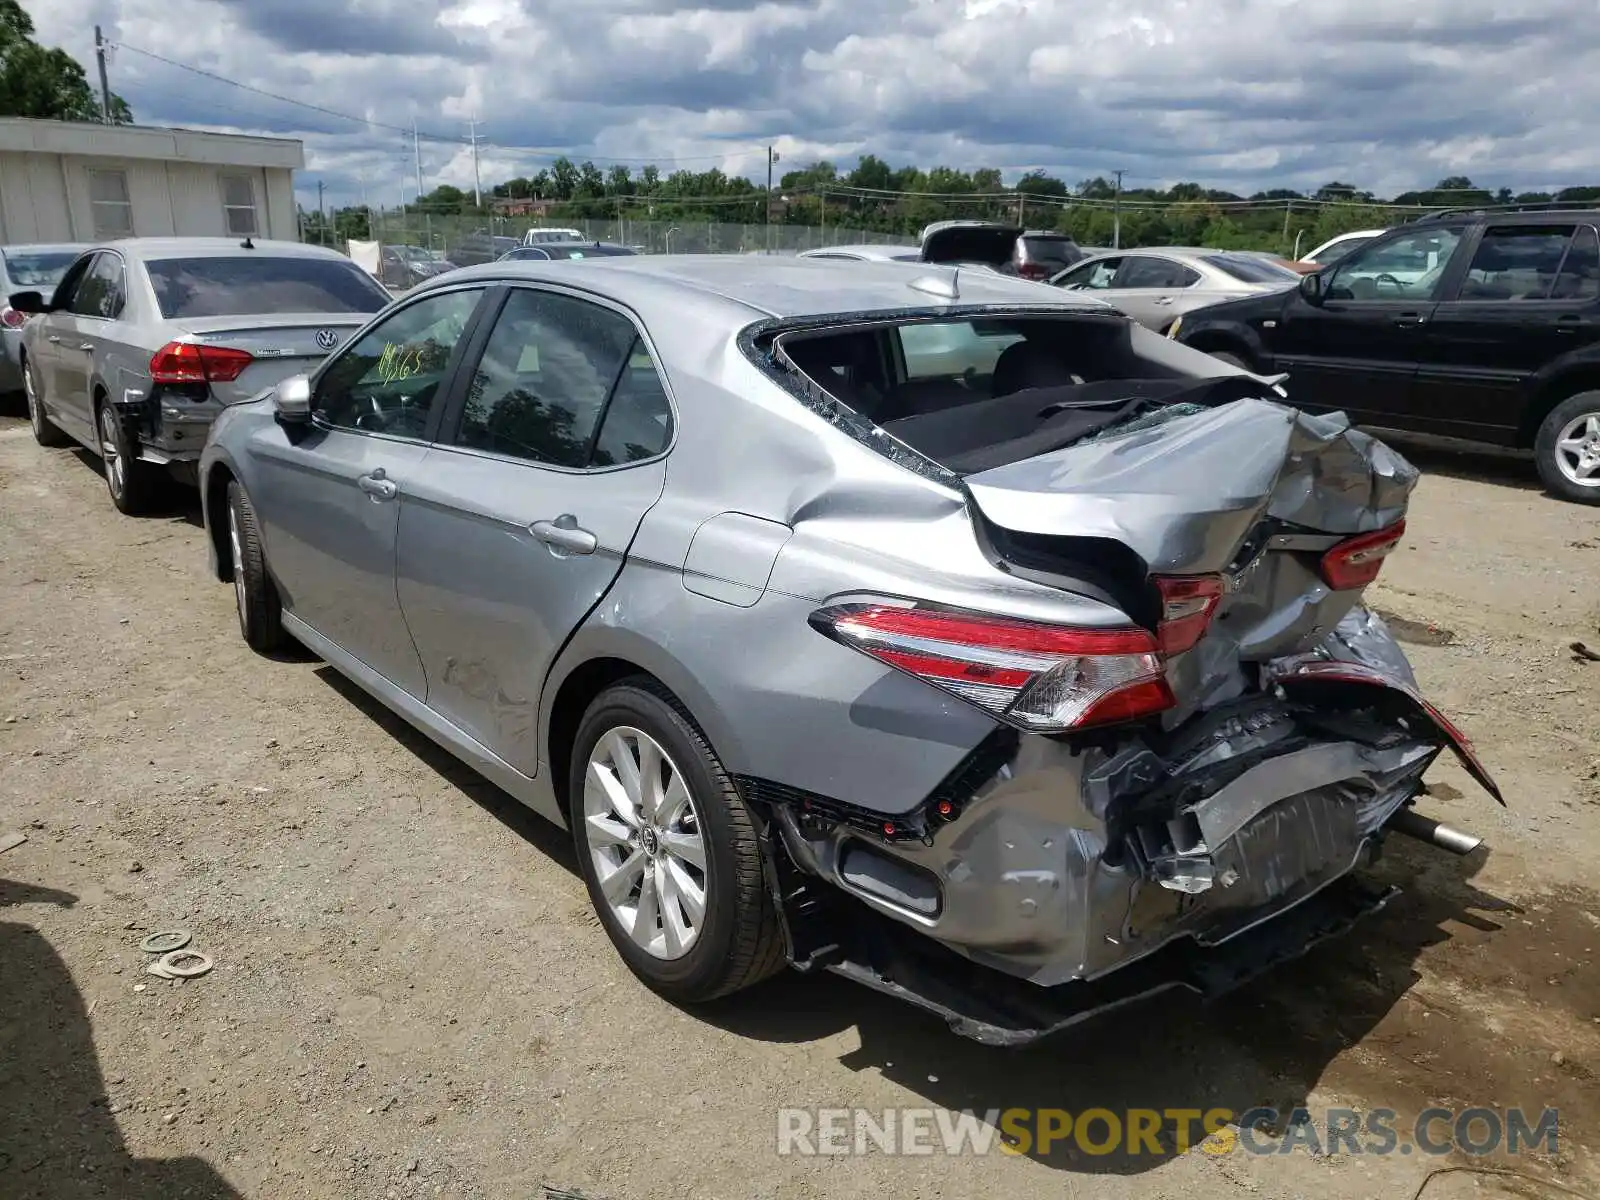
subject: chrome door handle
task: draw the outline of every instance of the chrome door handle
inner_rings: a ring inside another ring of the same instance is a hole
[[[363,491],[377,499],[391,499],[397,494],[397,484],[387,479],[385,468],[374,468],[371,473],[358,477],[358,485]]]
[[[58,335],[50,334],[52,335],[47,335],[47,341],[53,344],[60,344],[62,340]]]
[[[539,520],[530,525],[530,531],[535,538],[555,550],[580,555],[588,555],[594,553],[598,546],[598,540],[594,534],[577,526],[576,518],[570,514],[563,514],[553,521]]]
[[[1169,305],[1173,302],[1171,297],[1167,296],[1155,298],[1154,304],[1163,305]]]
[[[77,347],[81,351],[92,353],[95,347],[89,343],[82,343]]]

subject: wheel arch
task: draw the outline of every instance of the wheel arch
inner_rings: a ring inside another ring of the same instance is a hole
[[[1538,431],[1544,420],[1555,407],[1570,397],[1586,391],[1600,390],[1600,359],[1567,364],[1544,380],[1538,381],[1528,397],[1517,430],[1515,445],[1517,449],[1529,449],[1534,446]]]
[[[219,581],[231,583],[234,578],[234,566],[225,517],[228,486],[236,477],[226,462],[219,460],[210,466],[203,477],[200,490],[203,523],[208,540],[213,573]]]
[[[1206,353],[1227,352],[1236,354],[1254,369],[1260,369],[1263,365],[1261,349],[1257,341],[1246,330],[1226,325],[1204,327],[1191,333],[1181,333],[1179,341],[1185,346]]]
[[[567,786],[576,739],[585,711],[603,691],[629,677],[643,677],[659,687],[699,731],[731,775],[738,772],[739,743],[720,706],[671,653],[633,631],[611,627],[584,629],[569,645],[546,683],[542,742],[551,790],[562,816],[570,822]]]

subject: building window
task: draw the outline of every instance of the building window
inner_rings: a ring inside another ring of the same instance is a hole
[[[258,233],[258,229],[253,181],[248,175],[229,174],[220,176],[225,222],[225,232],[231,236],[253,236]]]
[[[118,170],[105,170],[87,169],[95,240],[109,240],[134,236],[133,212],[125,172]]]

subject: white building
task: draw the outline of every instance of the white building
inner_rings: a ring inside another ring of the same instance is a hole
[[[304,146],[297,140],[146,127],[0,117],[0,244],[107,240],[127,236],[252,236],[289,240],[300,239],[292,173],[304,167]]]

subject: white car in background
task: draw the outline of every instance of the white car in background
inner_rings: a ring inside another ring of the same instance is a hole
[[[533,245],[557,242],[581,242],[593,240],[581,231],[569,228],[536,228],[527,231],[522,240],[523,245]]]
[[[1301,258],[1301,262],[1324,266],[1345,255],[1359,246],[1367,243],[1386,233],[1388,229],[1370,229],[1344,233],[1336,236],[1319,245]]]

